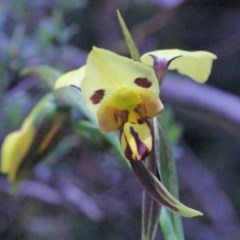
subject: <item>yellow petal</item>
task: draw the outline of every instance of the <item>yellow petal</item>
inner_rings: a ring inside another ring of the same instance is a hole
[[[104,132],[108,132],[115,131],[122,127],[127,120],[128,118],[129,111],[125,110],[120,110],[116,109],[113,105],[107,104],[106,105],[104,104],[99,109],[97,113],[99,128]]]
[[[50,94],[43,98],[33,109],[24,121],[20,130],[11,133],[5,138],[2,146],[1,155],[1,171],[6,174],[7,174],[10,181],[13,182],[20,180],[19,177],[21,178],[23,174],[27,173],[40,159],[49,148],[50,150],[50,144],[53,140],[53,139],[60,130],[64,123],[65,117],[65,111],[62,109],[58,111],[58,108],[55,102],[54,96]],[[56,144],[56,140],[54,143]]]
[[[78,69],[73,70],[66,73],[59,78],[58,79],[55,84],[55,89],[62,88],[60,87],[74,86],[78,88],[80,88],[80,85],[85,73],[85,66],[83,66]]]
[[[115,131],[122,127],[125,122],[138,123],[139,120],[143,119],[152,118],[156,116],[159,112],[163,110],[163,105],[158,96],[151,90],[141,89],[136,87],[132,88],[121,88],[117,91],[112,96],[108,98],[103,100],[97,112],[99,127],[102,131],[106,132],[111,131]]]
[[[136,110],[141,117],[144,118],[152,118],[154,117],[161,112],[164,108],[164,107],[159,97],[159,95],[156,95],[153,91],[149,90],[138,89],[138,92],[140,96],[141,100],[141,105],[137,106]]]
[[[120,138],[122,151],[128,160],[133,161],[140,161],[147,157],[151,151],[152,149],[152,140],[153,142],[151,131],[149,126],[147,122],[145,122],[138,124],[127,122],[124,126],[121,132]]]
[[[172,49],[168,50],[164,50],[154,51],[146,53],[141,57],[141,61],[146,64],[152,66],[153,64],[153,58],[149,55],[153,55],[158,57],[167,59],[169,61],[174,60],[170,63],[169,68],[171,70],[176,70],[181,74],[185,75],[200,83],[204,83],[208,78],[211,72],[213,60],[217,58],[218,57],[214,54],[206,51],[187,51],[176,49]]]
[[[19,166],[22,160],[28,151],[30,147],[32,141],[34,137],[35,131],[31,123],[30,119],[27,119],[24,123],[21,129],[12,133],[9,134],[5,139],[2,146],[2,156],[1,169],[2,173],[8,174],[8,177],[10,181],[14,181]]]
[[[131,59],[121,56],[107,50],[102,49],[94,47],[93,48],[88,57],[85,72],[85,76],[81,83],[81,88],[88,107],[92,110],[96,112],[99,107],[101,102],[112,95],[121,88],[135,87],[138,88],[145,88],[151,90],[158,96],[159,94],[159,89],[158,82],[156,78],[153,70],[144,64],[136,62]]]
[[[20,130],[18,130],[7,135],[3,142],[1,154],[2,161],[1,162],[1,172],[8,174],[9,180],[12,181],[14,180],[17,173],[18,168],[21,162],[27,153],[30,147],[36,132],[35,123],[36,119],[39,120],[38,117],[39,111],[44,110],[46,106],[45,101],[40,101],[33,109],[26,119],[24,121]]]

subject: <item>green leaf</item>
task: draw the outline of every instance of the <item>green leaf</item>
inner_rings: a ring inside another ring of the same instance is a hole
[[[179,198],[179,194],[178,185],[177,175],[175,163],[172,157],[171,151],[166,136],[164,129],[161,124],[160,117],[159,118],[157,124],[156,122],[154,123],[159,125],[157,127],[159,132],[160,142],[160,170],[163,184],[164,184],[169,191],[174,197]],[[183,230],[182,221],[180,216],[169,212],[168,215],[173,225],[173,229],[175,230],[175,233],[179,240],[183,240],[184,239],[184,235]],[[164,218],[166,215],[161,215],[161,218]],[[164,221],[160,221],[160,223],[165,221],[163,220]],[[156,127],[155,128],[157,131]]]
[[[127,27],[119,11],[120,10],[117,10],[117,14],[120,25],[125,39],[125,41],[127,45],[132,59],[140,62],[140,56],[139,52]]]
[[[171,108],[165,107],[163,113],[161,113],[160,117],[162,125],[164,125],[165,133],[166,133],[166,137],[169,143],[169,145],[173,145],[178,143],[182,136],[183,130],[182,125],[177,122],[176,122],[174,118],[174,114]],[[158,128],[157,126],[157,131],[159,131]]]
[[[73,126],[74,132],[78,134],[79,136],[89,140],[91,142],[96,144],[98,136],[99,138],[100,132],[97,126],[91,122],[86,120],[78,120],[80,121],[74,122]]]
[[[162,208],[162,209],[160,217],[160,221],[159,221],[165,240],[179,240],[184,239],[182,225],[181,218],[182,217],[169,211],[163,207]],[[163,147],[164,145],[162,144],[160,145],[160,138],[158,123],[158,118],[154,118],[153,120],[154,140],[154,146],[156,162],[158,169],[160,175],[163,176],[162,175],[161,171],[162,167],[161,157],[162,149],[160,151],[160,146]],[[181,229],[176,228],[176,231],[175,228],[173,219],[179,219],[179,223],[177,225]],[[164,152],[167,149],[163,149]]]
[[[163,232],[164,238],[166,240],[180,240],[180,239],[175,233],[175,229],[173,227],[172,220],[167,209],[163,207],[161,213],[160,222],[161,228]]]

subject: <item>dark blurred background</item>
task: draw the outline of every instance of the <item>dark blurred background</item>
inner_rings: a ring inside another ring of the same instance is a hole
[[[172,143],[178,170],[182,202],[205,213],[204,217],[183,220],[186,240],[240,240],[240,98],[240,2],[236,0],[195,0],[191,1],[177,0],[39,0],[32,1],[24,0],[0,0],[0,143],[8,133],[17,129],[34,104],[49,90],[38,78],[22,76],[21,72],[23,68],[38,65],[49,65],[64,71],[78,67],[85,63],[87,54],[93,45],[113,50],[121,54],[128,54],[117,19],[115,9],[119,9],[128,25],[141,52],[164,48],[179,48],[189,50],[208,50],[218,55],[218,60],[214,62],[213,71],[207,85],[197,85],[187,79],[169,74],[161,93],[167,110],[163,114],[165,125]],[[9,185],[4,175],[0,175],[0,240],[7,240],[46,240],[50,239],[69,240],[81,239],[86,240],[134,240],[140,238],[141,226],[141,189],[131,172],[109,145],[100,135],[91,136],[87,133],[81,134],[69,130],[67,135],[46,161],[35,168],[30,178],[23,182],[16,196],[8,194]],[[158,231],[157,239],[164,239]]]

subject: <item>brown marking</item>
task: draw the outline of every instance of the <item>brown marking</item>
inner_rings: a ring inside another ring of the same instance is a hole
[[[124,134],[123,138],[124,137],[127,143],[127,145],[124,151],[124,154],[128,160],[133,161],[134,161],[136,160],[132,158],[132,151],[129,145],[125,136]]]
[[[137,147],[139,155],[141,156],[141,159],[139,160],[142,160],[148,156],[150,152],[146,145],[141,141],[137,132],[136,133],[133,127],[130,127],[130,132],[134,138],[136,142]],[[137,160],[136,158],[135,160]]]
[[[141,87],[146,88],[147,88],[151,87],[152,83],[148,78],[142,77],[138,77],[140,78],[136,78],[134,81],[134,83]]]
[[[141,119],[141,118],[137,120],[138,124],[143,124],[144,123],[144,119]]]
[[[146,115],[147,110],[146,112],[146,107],[142,104],[138,104],[134,109],[135,112],[140,116],[142,117],[140,118],[145,118],[147,114]]]
[[[100,90],[96,90],[92,96],[90,97],[90,101],[91,100],[93,104],[98,104],[103,98],[105,94],[105,90],[103,89],[98,89]]]
[[[120,126],[121,126],[127,121],[129,112],[126,110],[118,110],[116,109],[114,113],[114,119],[116,123]]]

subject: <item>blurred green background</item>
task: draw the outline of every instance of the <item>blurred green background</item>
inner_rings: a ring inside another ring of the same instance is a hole
[[[64,71],[78,67],[85,63],[87,54],[93,45],[113,50],[121,54],[128,54],[117,19],[115,9],[119,9],[128,25],[141,52],[164,48],[179,48],[189,50],[209,50],[218,55],[218,59],[214,64],[213,71],[206,86],[194,84],[187,79],[173,75],[168,76],[161,92],[166,109],[162,116],[171,141],[173,145],[173,153],[176,159],[181,192],[181,200],[188,205],[205,213],[204,217],[182,220],[187,240],[233,240],[240,239],[240,101],[240,5],[239,1],[213,0],[209,1],[201,0],[186,1],[182,0],[91,0],[0,0],[0,142],[10,132],[19,128],[22,122],[32,107],[49,89],[39,78],[31,76],[23,76],[21,72],[23,68],[39,65],[48,65]],[[15,197],[8,193],[9,185],[4,175],[0,175],[0,240],[24,239],[29,240],[75,240],[79,239],[88,240],[134,240],[140,238],[141,226],[141,188],[128,168],[100,134],[76,129],[66,129],[67,134],[45,162],[34,169],[31,177],[22,183],[18,193]],[[82,115],[73,109],[73,118],[80,119]],[[159,231],[156,239],[163,239]]]

